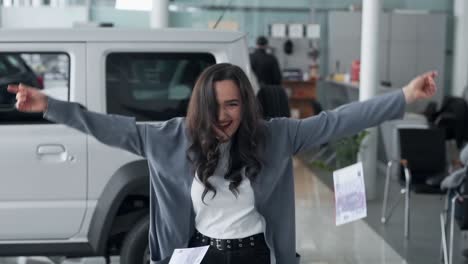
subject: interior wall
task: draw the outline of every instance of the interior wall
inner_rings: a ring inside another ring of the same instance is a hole
[[[4,28],[71,28],[75,22],[88,22],[88,9],[83,6],[74,6],[72,7],[59,7],[55,8],[45,7],[8,7],[0,8],[0,25]]]

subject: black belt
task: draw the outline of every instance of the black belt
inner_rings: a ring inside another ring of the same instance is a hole
[[[196,231],[193,237],[196,241],[204,245],[209,245],[219,250],[232,250],[248,248],[254,248],[267,247],[264,237],[264,233],[261,233],[247,237],[238,239],[218,239],[209,237],[204,235],[197,231]]]

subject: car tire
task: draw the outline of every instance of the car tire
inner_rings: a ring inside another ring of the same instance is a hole
[[[120,257],[120,264],[150,264],[148,241],[149,225],[149,216],[145,216],[137,222],[137,224],[130,230],[126,236],[122,245]]]

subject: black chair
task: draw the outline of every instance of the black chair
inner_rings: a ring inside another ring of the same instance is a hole
[[[399,198],[393,205],[387,216],[387,208],[390,184],[391,171],[392,165],[401,165],[399,180],[403,187],[400,193],[405,195],[405,207],[404,234],[407,239],[409,237],[410,215],[410,192],[438,194],[443,193],[440,189],[440,183],[447,174],[447,169],[445,137],[445,133],[443,129],[433,128],[423,129],[406,128],[402,129],[398,129],[398,134],[400,150],[400,160],[396,161],[392,160],[388,162],[381,222],[386,223],[390,217],[393,210],[400,200]]]
[[[445,263],[449,264],[453,263],[454,237],[455,227],[455,223],[459,226],[457,232],[468,231],[468,171],[466,168],[466,161],[465,163],[465,167],[453,172],[450,176],[446,178],[443,188],[447,190],[446,196],[445,205],[440,217],[441,221],[442,241],[441,242]],[[464,249],[462,252],[465,257],[468,258],[468,249]]]

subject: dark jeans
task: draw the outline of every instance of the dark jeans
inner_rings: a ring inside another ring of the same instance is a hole
[[[268,247],[264,240],[252,248],[248,247],[240,249],[230,250],[219,250],[214,246],[210,246],[201,264],[266,264],[270,264],[270,252]],[[189,244],[189,247],[195,247],[204,246],[207,244],[192,238]]]

